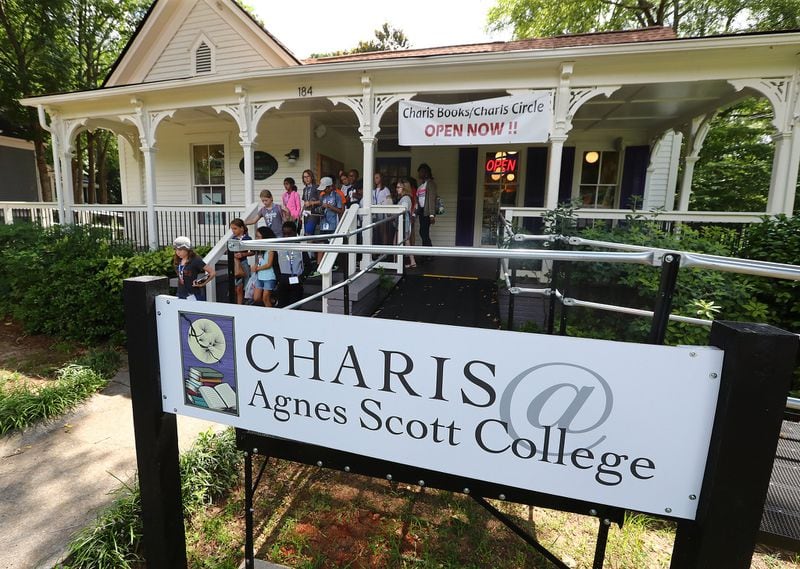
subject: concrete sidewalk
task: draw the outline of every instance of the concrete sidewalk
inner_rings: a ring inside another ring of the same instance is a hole
[[[3,537],[0,549],[0,569],[50,569],[64,557],[68,542],[75,533],[93,521],[101,509],[114,501],[111,493],[125,483],[131,482],[136,472],[136,460],[128,372],[122,369],[102,393],[97,394],[73,412],[54,421],[0,439],[0,533]],[[179,442],[182,451],[191,446],[197,434],[210,428],[223,428],[217,424],[178,416]]]

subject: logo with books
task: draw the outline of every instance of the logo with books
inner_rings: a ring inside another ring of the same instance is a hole
[[[238,416],[238,395],[234,352],[233,317],[201,315],[183,312],[179,312],[181,335],[181,349],[185,403],[192,406]]]

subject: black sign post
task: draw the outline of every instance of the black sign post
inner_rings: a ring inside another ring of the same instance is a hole
[[[721,381],[720,390],[696,521],[679,521],[671,564],[671,569],[694,569],[709,568],[746,569],[750,568],[767,492],[798,346],[798,336],[768,325],[727,322],[714,322],[709,343],[725,351],[721,378],[709,377],[709,381]],[[676,410],[675,420],[680,421],[680,410]]]
[[[187,567],[184,521],[182,507],[176,415],[162,411],[155,303],[156,296],[169,293],[168,279],[164,277],[137,277],[123,281],[123,297],[127,339],[134,429],[142,513],[144,553],[148,569],[179,569]]]

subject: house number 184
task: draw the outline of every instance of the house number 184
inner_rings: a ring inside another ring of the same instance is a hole
[[[313,90],[312,86],[301,86],[299,87],[298,88],[298,95],[299,97],[303,97],[312,96],[313,92]]]

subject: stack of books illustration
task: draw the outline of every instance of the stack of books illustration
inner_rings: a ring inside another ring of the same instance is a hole
[[[219,411],[236,412],[236,393],[229,384],[224,382],[222,373],[209,367],[189,367],[189,375],[185,381],[186,392],[188,402],[193,405]]]

